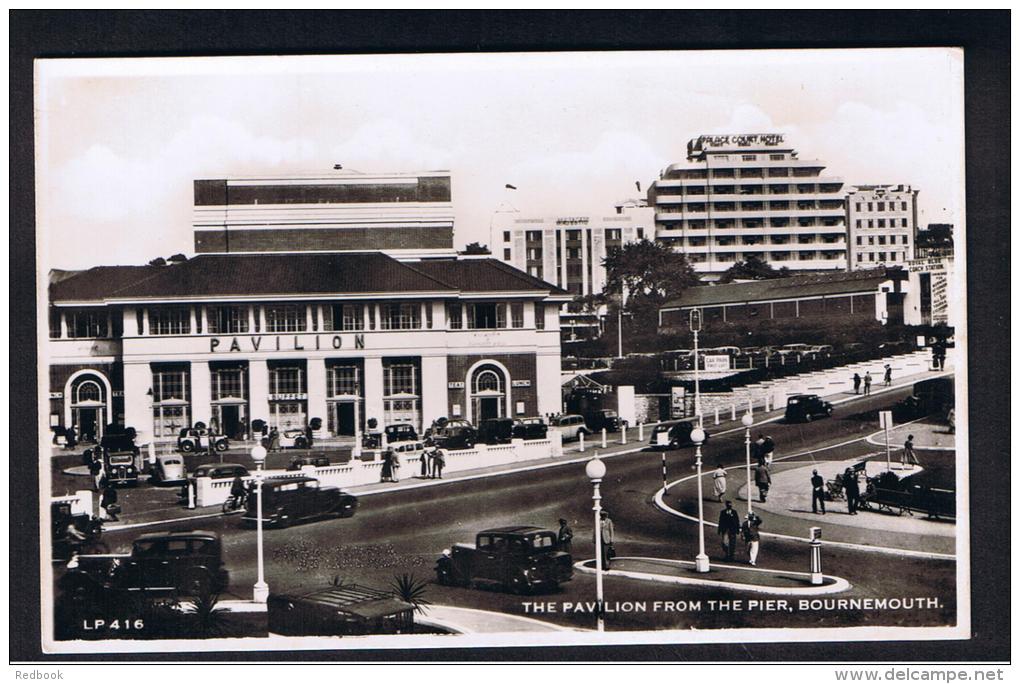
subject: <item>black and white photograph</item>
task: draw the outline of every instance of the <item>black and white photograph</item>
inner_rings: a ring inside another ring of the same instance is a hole
[[[963,50],[952,47],[906,48],[40,59],[35,62],[35,179],[42,642],[51,654],[796,642],[965,640],[971,635],[967,292]]]

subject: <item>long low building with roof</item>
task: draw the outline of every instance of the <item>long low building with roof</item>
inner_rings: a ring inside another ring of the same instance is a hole
[[[888,324],[919,323],[916,304],[910,296],[907,273],[898,267],[808,275],[720,285],[707,285],[689,288],[677,299],[668,302],[659,309],[659,326],[662,331],[687,329],[691,310],[700,309],[705,325],[717,322],[755,327],[763,322],[802,319],[872,319]]]
[[[158,442],[175,440],[180,430],[201,421],[231,438],[249,436],[254,419],[280,429],[313,427],[324,437],[356,436],[373,417],[378,425],[409,422],[420,430],[441,416],[460,416],[476,423],[483,418],[554,413],[560,410],[559,306],[570,299],[568,292],[494,259],[444,259],[402,262],[380,252],[324,252],[316,253],[206,254],[160,266],[102,266],[50,279],[49,336],[42,349],[49,365],[49,423],[55,429],[74,427],[79,438],[98,439],[108,423],[127,425]]]

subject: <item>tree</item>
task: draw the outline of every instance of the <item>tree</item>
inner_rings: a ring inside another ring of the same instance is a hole
[[[762,280],[786,277],[790,275],[789,269],[785,266],[778,270],[756,256],[751,255],[744,261],[739,261],[735,263],[722,274],[718,282],[722,284],[729,283],[739,280]]]
[[[653,331],[657,329],[658,309],[668,301],[677,297],[687,288],[698,284],[699,279],[685,256],[660,243],[642,240],[637,242],[629,243],[609,254],[604,261],[607,271],[607,282],[603,292],[604,296],[615,301],[615,306],[611,304],[611,315],[615,315],[622,292],[626,292],[626,301],[623,307],[623,314],[630,316],[631,327],[639,331]]]
[[[487,245],[483,245],[476,241],[472,243],[467,244],[461,254],[474,255],[489,255],[491,252]]]
[[[162,257],[158,257],[149,261],[147,265],[154,266],[166,266],[166,260]]]

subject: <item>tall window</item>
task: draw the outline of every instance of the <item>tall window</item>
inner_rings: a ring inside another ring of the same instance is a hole
[[[420,319],[421,307],[420,303],[394,303],[392,304],[382,304],[380,311],[380,326],[382,330],[402,330],[417,329],[421,327]]]
[[[67,330],[69,338],[94,338],[107,337],[107,314],[105,310],[79,310],[67,312]],[[59,315],[58,317],[58,332],[59,330]]]
[[[148,310],[150,334],[155,335],[173,335],[190,334],[190,309],[186,307],[156,307]]]
[[[265,312],[267,332],[298,332],[305,331],[307,326],[305,305],[275,305],[265,307]]]
[[[450,329],[455,330],[459,330],[463,328],[463,308],[461,304],[457,303],[453,303],[448,306],[448,316]]]
[[[212,400],[237,399],[246,399],[245,376],[245,369],[240,367],[213,369],[211,373],[212,395]]]
[[[389,424],[400,422],[408,422],[416,426],[420,424],[420,380],[418,364],[410,361],[400,360],[384,360],[383,370],[384,376],[384,423]]]
[[[156,437],[176,437],[181,429],[190,425],[189,384],[189,375],[188,370],[178,367],[153,368],[152,377],[152,397],[154,433]]]
[[[332,397],[349,395],[360,396],[360,370],[358,366],[353,365],[330,366],[327,378],[327,386],[328,396]]]
[[[384,391],[387,396],[402,394],[417,394],[416,365],[409,363],[405,364],[392,364],[386,367],[384,377],[385,382]]]
[[[524,304],[520,302],[515,302],[510,304],[511,322],[511,326],[514,328],[524,328]]]
[[[98,383],[90,380],[79,383],[77,389],[75,399],[76,403],[97,402],[102,401],[102,392]]]
[[[364,329],[364,305],[359,303],[336,303],[324,307],[324,330],[335,331],[355,331]]]
[[[535,302],[535,326],[537,330],[545,330],[545,304]]]
[[[247,333],[249,329],[249,308],[244,306],[217,306],[207,308],[208,332],[214,334],[228,334]]]
[[[302,394],[306,392],[304,381],[304,372],[302,368],[297,366],[279,366],[270,369],[269,378],[270,394]]]
[[[59,310],[51,308],[49,311],[49,334],[50,338],[61,338],[61,313]]]

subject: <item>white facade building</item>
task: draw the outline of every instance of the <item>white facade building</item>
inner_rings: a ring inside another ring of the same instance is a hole
[[[655,210],[656,239],[685,254],[696,272],[712,280],[737,262],[753,256],[769,263],[772,267],[811,272],[847,269],[843,179],[822,174],[826,166],[821,161],[800,159],[796,150],[786,143],[783,134],[703,135],[688,142],[687,164],[671,164],[649,188],[649,203]]]
[[[850,270],[869,269],[884,265],[903,266],[914,257],[914,245],[917,226],[917,191],[907,185],[870,185],[853,187],[848,194],[846,203],[849,255],[849,266]]]

